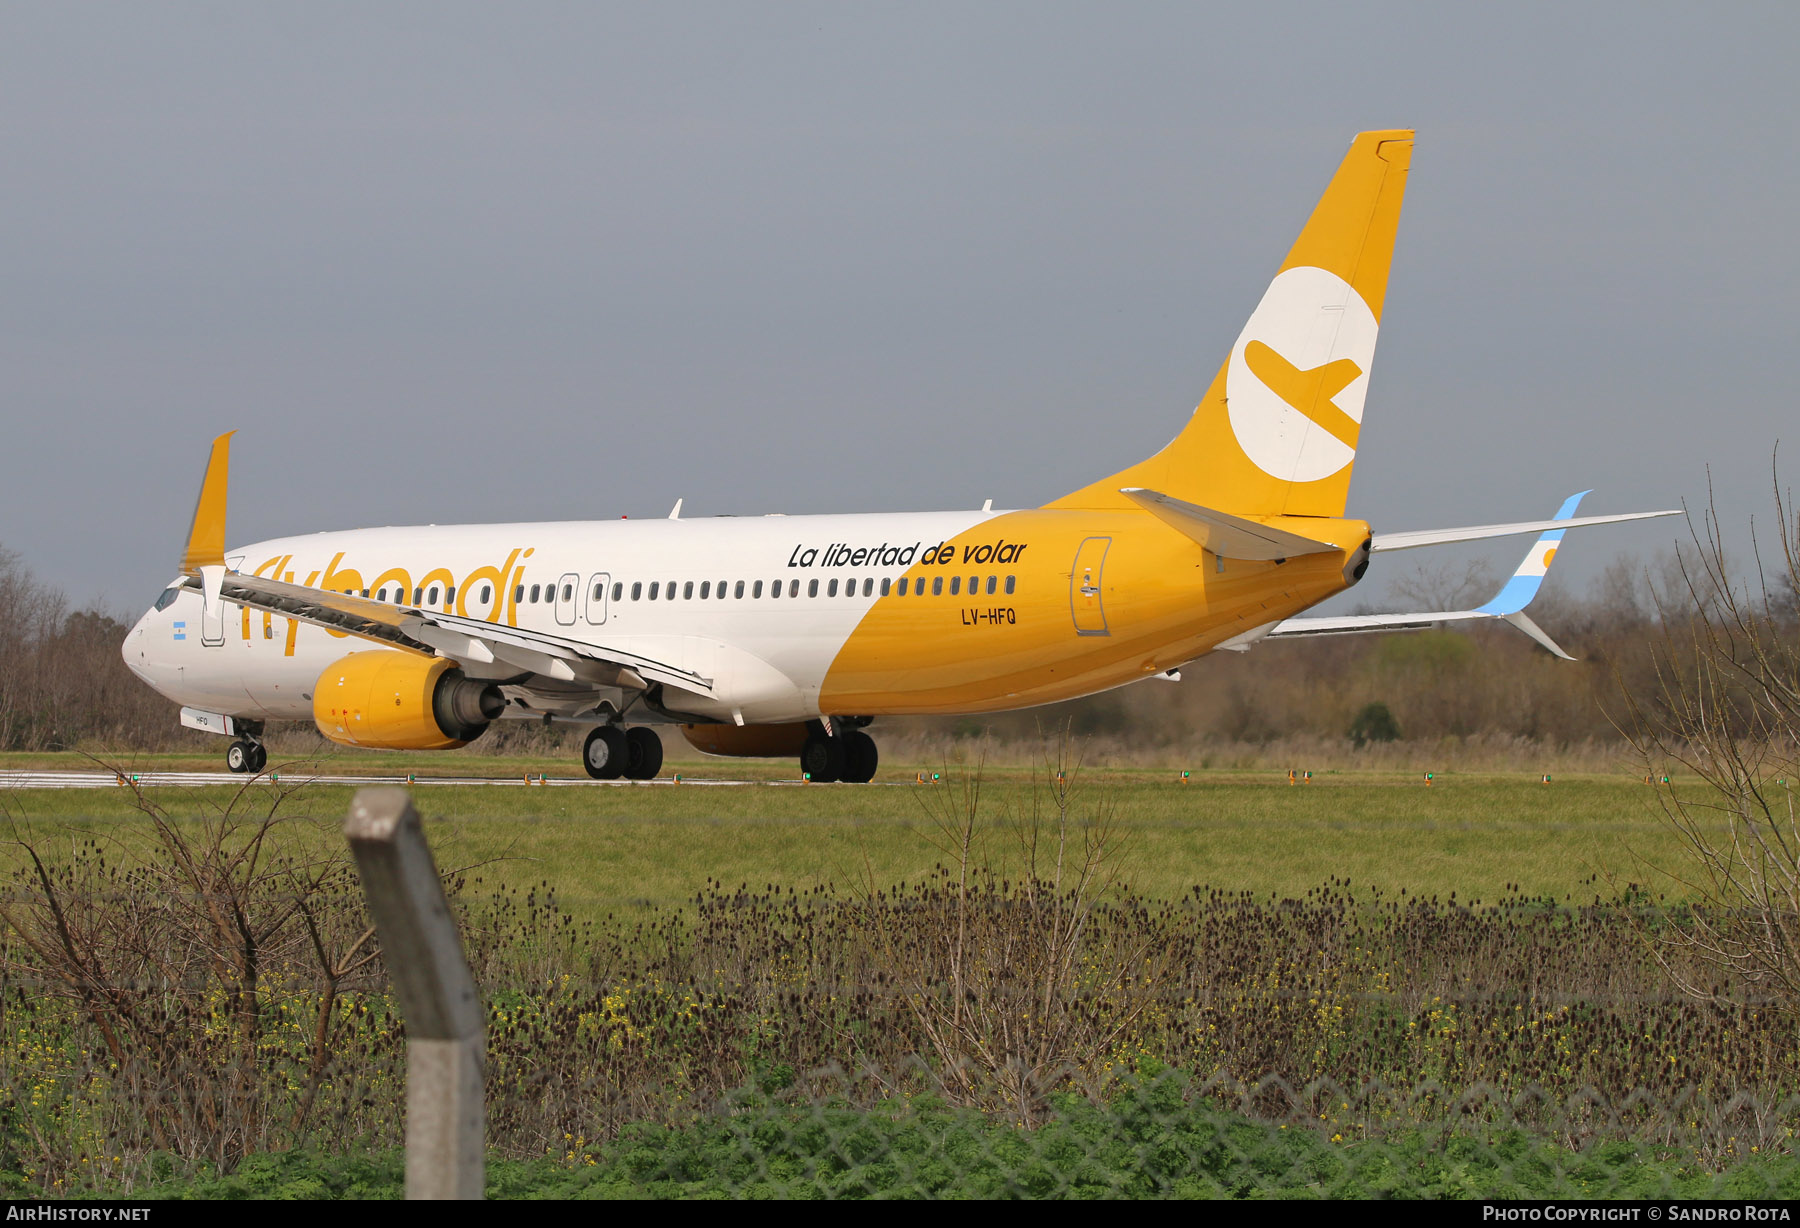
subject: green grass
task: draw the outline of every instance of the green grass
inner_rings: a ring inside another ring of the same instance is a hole
[[[1031,1130],[975,1114],[921,1105],[873,1112],[831,1107],[791,1108],[740,1095],[733,1114],[702,1117],[679,1127],[629,1126],[619,1139],[529,1161],[490,1156],[485,1169],[487,1197],[524,1199],[719,1198],[1114,1198],[1243,1199],[1793,1198],[1800,1190],[1800,1164],[1792,1154],[1734,1156],[1722,1164],[1700,1164],[1676,1148],[1615,1140],[1578,1149],[1511,1130],[1458,1133],[1410,1130],[1379,1140],[1326,1141],[1323,1131],[1257,1121],[1158,1094],[1154,1087],[1103,1106],[1071,1099],[1053,1121]],[[291,1151],[251,1156],[230,1175],[165,1176],[138,1184],[127,1195],[140,1199],[398,1199],[404,1192],[404,1157],[396,1151],[340,1156]]]
[[[1376,772],[1319,774],[1310,784],[1289,785],[1284,773],[1198,772],[1185,784],[1174,771],[1089,769],[1080,775],[1074,813],[1109,807],[1123,842],[1122,879],[1151,897],[1176,898],[1197,886],[1293,897],[1336,877],[1364,887],[1472,902],[1510,893],[1584,900],[1612,892],[1589,881],[1597,872],[1679,895],[1678,885],[1646,868],[1682,866],[1682,850],[1642,779],[1615,775],[1559,776],[1548,786],[1536,775],[1439,775],[1429,787],[1418,775]],[[443,867],[471,867],[488,884],[552,883],[567,908],[586,915],[684,903],[712,877],[734,886],[884,886],[922,874],[942,858],[933,814],[958,793],[954,785],[911,784],[918,767],[888,768],[878,786],[794,785],[787,765],[695,760],[674,765],[691,783],[577,788],[476,785],[420,786],[415,793]],[[283,771],[283,789],[311,774],[488,772],[514,780],[528,770],[571,779],[568,762],[487,761],[466,757],[343,755],[314,766],[291,763]],[[28,828],[77,821],[129,832],[134,814],[128,789],[79,791],[9,790],[0,802]],[[990,766],[983,771],[981,854],[1004,873],[1020,867],[1019,843],[1009,819],[1028,807],[1039,770]],[[350,804],[351,787],[318,784],[299,787],[284,802],[284,813],[314,820],[327,841]],[[152,799],[177,815],[229,804],[239,787],[151,789]],[[276,795],[264,782],[247,786],[238,804],[248,814],[260,813]],[[771,781],[748,787],[712,787],[691,782],[697,778]],[[177,764],[146,755],[131,765],[139,770],[177,770]],[[29,766],[76,767],[59,756],[34,756]]]

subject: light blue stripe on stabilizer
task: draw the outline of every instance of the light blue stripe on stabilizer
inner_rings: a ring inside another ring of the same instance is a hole
[[[1565,530],[1555,529],[1543,533],[1534,543],[1518,570],[1489,602],[1477,608],[1476,613],[1503,616],[1521,611],[1535,598],[1547,574],[1548,565],[1535,566],[1545,549],[1560,542]],[[1560,520],[1572,518],[1580,502],[1590,491],[1583,491],[1571,496],[1564,502],[1553,519]]]

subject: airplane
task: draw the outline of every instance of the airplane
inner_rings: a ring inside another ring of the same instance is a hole
[[[372,528],[282,538],[226,549],[230,431],[214,440],[178,575],[128,634],[121,651],[133,672],[180,706],[183,725],[232,737],[225,760],[232,771],[262,772],[266,721],[310,721],[331,741],[351,747],[420,750],[462,747],[502,718],[587,726],[582,765],[594,779],[652,779],[662,768],[660,725],[674,724],[699,751],[721,756],[795,756],[810,781],[868,782],[880,759],[867,727],[882,715],[987,713],[1058,702],[1178,671],[1209,652],[1287,636],[1391,629],[1482,617],[1502,617],[1566,657],[1522,612],[1536,584],[1521,582],[1476,611],[1307,619],[1302,612],[1360,582],[1376,553],[1514,534],[1544,533],[1527,562],[1539,580],[1564,529],[1668,515],[1676,511],[1574,517],[1576,496],[1551,520],[1383,535],[1344,513],[1415,134],[1389,129],[1358,134],[1197,408],[1169,444],[1149,457],[1034,509],[682,519],[679,501],[667,519]]]

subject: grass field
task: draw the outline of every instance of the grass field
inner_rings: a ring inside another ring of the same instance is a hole
[[[1109,809],[1121,840],[1121,878],[1142,893],[1168,899],[1199,887],[1296,897],[1334,877],[1365,887],[1473,902],[1512,893],[1582,900],[1613,893],[1596,873],[1681,895],[1680,885],[1650,869],[1680,870],[1682,851],[1662,816],[1655,788],[1626,775],[1560,775],[1546,785],[1537,774],[1439,774],[1428,787],[1419,775],[1375,772],[1319,773],[1309,784],[1289,785],[1285,773],[1197,772],[1185,784],[1175,772],[1090,766],[1078,775],[1073,811],[1078,817]],[[917,766],[888,767],[877,786],[798,785],[788,765],[694,760],[669,764],[687,783],[574,788],[485,785],[421,786],[414,792],[444,867],[474,866],[486,884],[552,883],[565,906],[586,915],[684,903],[713,878],[735,885],[882,887],[920,875],[942,858],[935,815],[960,796],[959,776],[973,769],[950,767],[948,784],[916,785]],[[350,801],[350,787],[302,783],[311,774],[449,775],[572,778],[567,761],[351,754],[316,763],[282,765],[283,813],[318,824],[321,840],[330,840]],[[134,802],[130,790],[14,790],[0,794],[0,802],[23,830],[46,832],[71,821],[122,834],[131,830]],[[989,766],[981,770],[981,857],[1005,874],[1021,867],[1016,817],[1047,799],[1042,770]],[[155,788],[148,795],[176,816],[235,803],[245,814],[259,814],[277,797],[276,788],[261,782],[247,787]],[[0,767],[94,769],[84,756],[0,756]],[[138,771],[216,769],[211,761],[141,756],[124,766]],[[758,781],[743,787],[709,787],[709,778]]]

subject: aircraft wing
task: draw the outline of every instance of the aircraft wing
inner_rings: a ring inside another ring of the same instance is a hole
[[[344,633],[382,645],[452,658],[473,678],[521,673],[538,674],[564,682],[581,682],[639,690],[656,681],[704,693],[712,690],[712,680],[676,666],[618,648],[452,614],[379,602],[351,594],[328,591],[270,578],[226,572],[219,582],[216,598]],[[189,574],[182,583],[207,595],[204,576]]]
[[[1497,618],[1512,624],[1556,656],[1566,660],[1575,660],[1523,612],[1526,606],[1536,597],[1567,527],[1668,514],[1642,513],[1618,517],[1573,517],[1587,490],[1568,497],[1553,520],[1528,523],[1545,528],[1516,571],[1496,595],[1483,605],[1468,610],[1452,611],[1292,618],[1255,630],[1220,646],[1241,650],[1260,639],[1266,639],[1415,629],[1455,622]],[[1517,530],[1517,526],[1484,526],[1489,529]],[[1412,542],[1416,545],[1436,543]]]
[[[361,597],[228,570],[224,555],[230,431],[214,440],[181,565],[184,586],[199,591],[210,615],[222,600],[322,627],[379,644],[454,659],[471,678],[503,678],[535,675],[561,682],[641,690],[656,682],[705,693],[712,691],[713,680],[677,666],[618,648],[421,608],[387,604]]]

